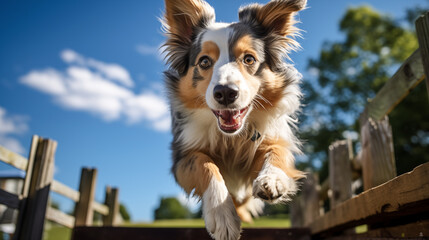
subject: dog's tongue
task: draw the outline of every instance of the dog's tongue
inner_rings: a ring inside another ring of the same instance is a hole
[[[223,120],[222,123],[224,125],[235,125],[240,123],[240,119],[238,118],[240,114],[240,111],[234,110],[233,111],[229,110],[222,110],[220,111],[219,112],[219,117]]]

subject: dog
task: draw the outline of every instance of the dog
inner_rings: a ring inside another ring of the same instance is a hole
[[[164,48],[168,69],[164,72],[172,119],[173,140],[171,145],[173,162],[172,171],[176,181],[188,195],[193,195],[202,199],[202,210],[206,228],[212,238],[219,240],[239,240],[241,221],[252,222],[252,217],[261,212],[263,201],[274,204],[288,201],[297,191],[297,180],[305,175],[294,167],[294,154],[300,152],[300,143],[295,135],[296,125],[296,115],[300,107],[301,92],[299,86],[302,76],[293,66],[284,62],[290,52],[300,47],[295,38],[299,33],[295,18],[296,13],[306,7],[306,0],[276,0],[263,5],[257,3],[239,8],[239,21],[234,23],[216,23],[214,9],[204,0],[165,0],[165,13],[161,22],[167,39]]]

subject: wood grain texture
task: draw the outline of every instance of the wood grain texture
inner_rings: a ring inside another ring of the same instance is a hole
[[[34,166],[29,170],[31,178],[29,182],[28,198],[22,200],[17,223],[16,232],[13,239],[25,240],[32,239],[42,239],[47,206],[50,192],[50,186],[52,182],[54,166],[54,157],[57,145],[55,141],[49,139],[37,138],[37,146],[34,157]]]
[[[429,96],[429,42],[429,12],[427,12],[416,20],[416,30],[419,43],[419,47],[421,51],[422,62],[426,77],[426,85]]]
[[[375,120],[381,120],[395,108],[410,92],[414,88],[424,79],[425,75],[420,50],[418,49],[405,61],[399,69],[385,84],[378,92],[376,96],[368,103],[364,111],[367,115],[369,117]]]
[[[27,159],[24,157],[20,155],[9,150],[2,146],[0,146],[0,161],[1,161],[14,167],[25,171],[27,168]]]
[[[55,180],[53,180],[51,187],[51,191],[55,192],[72,200],[75,202],[79,201],[80,195],[81,194],[77,191],[71,188],[66,185],[62,184],[62,183]]]
[[[351,186],[352,181],[351,172],[351,159],[352,155],[349,155],[351,151],[349,141],[345,140],[337,141],[329,146],[329,185],[332,192],[330,199],[331,208],[336,206],[348,199],[352,197]]]
[[[46,213],[46,217],[47,219],[64,226],[69,228],[73,228],[74,226],[75,219],[73,216],[69,215],[51,207],[48,207]]]
[[[303,222],[304,226],[308,226],[312,222],[318,217],[319,217],[320,206],[319,201],[319,197],[318,190],[321,188],[318,185],[319,180],[318,175],[311,173],[307,175],[303,185],[301,189],[302,195],[302,200],[304,201],[305,205],[303,209]]]
[[[419,166],[410,172],[397,177],[381,185],[366,191],[355,197],[346,201],[330,211],[323,216],[315,220],[310,226],[313,234],[321,234],[328,231],[338,231],[362,224],[369,223],[371,219],[378,219],[378,221],[387,221],[391,218],[395,218],[415,214],[425,214],[429,209],[429,162]]]
[[[73,231],[72,240],[115,240],[122,239],[145,240],[213,240],[208,234],[205,228],[141,228],[119,227],[76,227]],[[246,229],[243,229],[240,239],[247,240],[311,240],[309,229],[302,228],[282,229],[261,229],[250,228]]]
[[[392,130],[387,116],[386,115],[382,121],[376,121],[370,118],[365,120],[360,119],[364,121],[361,125],[362,165],[362,171],[364,190],[367,190],[386,182],[396,176],[396,166],[394,154]]]
[[[94,202],[95,190],[97,171],[96,169],[82,168],[79,188],[80,196],[79,200],[76,205],[75,212],[75,226],[91,226],[93,222]]]

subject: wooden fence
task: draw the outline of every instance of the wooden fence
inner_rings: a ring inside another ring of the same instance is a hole
[[[18,169],[25,171],[25,175],[24,182],[21,193],[17,195],[0,189],[0,203],[8,207],[19,211],[15,232],[12,239],[21,240],[28,240],[26,239],[38,240],[42,239],[45,220],[49,220],[70,228],[77,226],[91,226],[93,223],[93,218],[94,210],[103,216],[103,224],[106,226],[113,226],[117,217],[119,212],[118,189],[114,188],[106,187],[106,192],[104,204],[99,203],[94,200],[97,169],[83,168],[81,174],[79,192],[53,179],[54,163],[54,158],[57,145],[57,142],[49,139],[45,139],[37,136],[33,136],[29,155],[28,159],[0,146],[0,160]],[[48,205],[49,197],[51,191],[55,192],[72,200],[76,203],[74,216],[65,213]]]
[[[293,226],[302,226],[309,227],[314,238],[361,239],[376,237],[402,237],[415,238],[429,236],[429,163],[422,164],[412,171],[397,177],[391,128],[389,124],[388,114],[409,94],[411,90],[424,80],[425,76],[429,76],[429,12],[416,21],[416,26],[419,43],[419,47],[402,65],[399,69],[368,104],[359,119],[360,123],[361,151],[354,157],[352,145],[350,140],[343,140],[332,143],[329,148],[329,178],[319,186],[317,175],[309,175],[303,186],[302,194],[294,203],[292,209]],[[367,230],[360,234],[355,234],[355,227],[365,224]],[[363,192],[353,197],[355,189],[363,183]],[[329,198],[330,211],[324,212],[323,206]],[[429,93],[429,79],[426,77],[426,85]],[[428,108],[427,104],[421,108]]]

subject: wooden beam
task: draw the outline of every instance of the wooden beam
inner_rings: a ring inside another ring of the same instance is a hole
[[[27,199],[23,199],[19,214],[16,231],[13,239],[23,240],[34,239],[42,239],[43,235],[44,225],[49,196],[50,188],[53,179],[54,159],[55,151],[58,144],[54,141],[47,139],[38,138],[38,142],[34,160],[34,164],[32,168],[29,172],[31,177]]]
[[[307,174],[307,175],[301,190],[302,194],[302,199],[304,203],[305,207],[303,209],[303,218],[304,226],[307,226],[316,219],[319,215],[320,208],[318,190],[319,192],[320,186],[318,185],[319,181],[318,175],[311,173]]]
[[[208,234],[206,228],[149,228],[127,227],[76,227],[73,229],[72,240],[108,240],[129,239],[152,240],[187,240],[191,239],[206,240],[213,240]],[[309,229],[303,228],[288,229],[282,228],[264,228],[260,229],[256,228],[246,228],[242,231],[240,239],[251,240],[311,240]]]
[[[7,149],[2,146],[0,146],[0,161],[1,161],[14,167],[25,171],[27,168],[27,159],[24,157]]]
[[[375,121],[369,117],[369,119],[361,118],[361,129],[362,161],[362,171],[364,190],[366,190],[379,185],[395,177],[396,175],[396,166],[394,154],[393,143],[392,130],[387,116],[386,115],[382,121]]]
[[[27,165],[26,171],[26,175],[24,181],[21,195],[24,200],[28,197],[33,170],[36,154],[39,143],[39,136],[35,135],[33,135],[30,148]]]
[[[310,226],[313,234],[319,235],[325,232],[330,232],[340,231],[345,229],[363,224],[372,224],[371,219],[381,221],[387,221],[393,218],[399,218],[403,216],[417,214],[428,214],[429,208],[429,163],[425,163],[417,167],[412,171],[397,177],[381,185],[364,192],[357,196],[341,204],[313,222]]]
[[[405,61],[399,69],[385,84],[378,92],[376,96],[368,103],[364,111],[367,115],[369,117],[375,120],[381,120],[395,108],[410,92],[414,88],[422,81],[424,80],[425,76],[420,49],[418,49]]]
[[[77,191],[71,188],[66,185],[62,184],[62,183],[55,180],[54,179],[51,186],[51,190],[74,201],[74,202],[78,202],[80,197],[80,193]]]
[[[109,214],[109,210],[108,206],[105,205],[97,202],[98,201],[93,201],[93,210],[99,213],[104,216],[108,215]]]
[[[119,214],[119,190],[116,188],[112,188],[108,186],[106,187],[105,196],[105,204],[108,208],[108,214],[106,214],[103,218],[103,225],[106,226],[113,226],[117,224],[116,219],[118,218]]]
[[[91,226],[93,222],[94,200],[97,171],[96,169],[82,168],[79,190],[80,194],[80,198],[76,205],[75,212],[75,226]]]
[[[46,214],[46,218],[49,220],[64,226],[68,228],[73,228],[74,226],[75,219],[74,217],[62,212],[62,211],[55,209],[51,207],[48,207]]]
[[[10,208],[14,209],[18,209],[19,207],[20,201],[19,196],[16,196],[18,195],[6,191],[2,189],[0,189],[0,204],[5,205]]]
[[[337,141],[329,146],[329,184],[332,194],[330,199],[331,209],[344,201],[352,197],[351,186],[352,181],[351,172],[351,160],[352,156],[350,155],[351,149],[349,149],[351,145],[346,139],[341,141]]]
[[[419,43],[419,47],[421,50],[421,54],[423,67],[425,71],[426,79],[426,85],[428,93],[428,97],[429,95],[429,12],[426,12],[426,13],[418,18],[416,22],[416,30]]]

